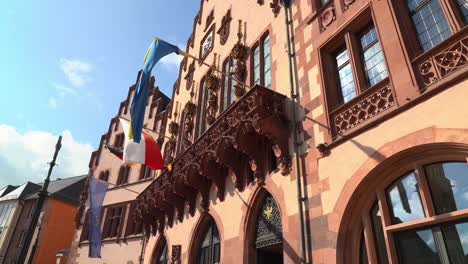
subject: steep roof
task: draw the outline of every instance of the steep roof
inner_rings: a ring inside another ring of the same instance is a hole
[[[20,186],[7,185],[7,186],[1,189],[0,190],[0,197],[2,197],[19,187]]]
[[[1,196],[0,201],[13,200],[18,199],[22,199],[27,196],[40,190],[41,186],[37,184],[29,182],[27,182],[13,190],[2,197]]]
[[[85,185],[86,175],[78,176],[60,179],[54,180],[49,183],[48,190],[49,196],[58,199],[74,204],[78,205],[81,192]],[[38,198],[38,192],[30,195],[25,199],[34,199]],[[39,183],[40,187],[44,183]]]

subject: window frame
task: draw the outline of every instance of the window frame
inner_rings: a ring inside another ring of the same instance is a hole
[[[400,13],[404,13],[407,15],[402,15],[398,17],[401,24],[399,29],[405,41],[410,58],[415,59],[421,55],[427,53],[443,44],[448,39],[467,26],[468,26],[468,22],[464,22],[458,3],[454,0],[437,0],[446,19],[451,33],[446,39],[430,48],[424,51],[417,36],[417,32],[410,13],[407,3],[408,0],[402,1],[396,0],[392,0],[394,10],[400,10]],[[428,2],[435,0],[426,0]],[[409,32],[413,34],[408,34]]]
[[[119,170],[118,179],[117,177],[116,185],[123,185],[128,183],[130,172],[131,171],[131,167],[127,166],[121,166]]]
[[[228,56],[224,61],[222,65],[222,70],[223,74],[222,79],[222,83],[220,95],[220,108],[219,113],[222,113],[229,108],[232,103],[234,102],[234,98],[232,98],[234,86],[233,78],[232,80],[231,75],[231,71],[233,64],[233,60],[231,56]],[[225,98],[224,97],[226,90],[228,94],[226,98],[226,107],[224,107]],[[226,82],[227,80],[227,89],[225,89]]]
[[[205,82],[207,77],[209,73],[204,76],[200,82],[199,87],[199,89],[197,101],[198,101],[197,114],[196,120],[197,120],[195,128],[196,128],[195,133],[195,139],[197,139],[207,130],[206,125],[206,118],[201,118],[201,116],[203,112],[206,116],[206,105],[208,98],[208,89],[205,89]]]
[[[369,7],[351,23],[333,38],[328,41],[320,48],[322,80],[322,84],[326,99],[328,111],[330,115],[345,105],[352,104],[360,98],[362,94],[366,94],[367,92],[382,86],[383,84],[388,83],[391,78],[387,62],[387,58],[381,40],[379,30],[371,13]],[[371,86],[367,87],[367,74],[362,56],[363,52],[360,41],[360,36],[372,27],[375,29],[378,43],[379,43],[383,57],[383,62],[387,71],[387,76],[378,82]],[[336,59],[334,55],[343,47],[348,50],[349,62],[353,76],[354,87],[356,95],[345,103],[338,77],[338,67],[336,63]]]
[[[255,80],[255,49],[259,47],[259,56],[260,70],[259,72],[260,76],[260,80],[258,84],[265,87],[265,57],[264,53],[265,49],[265,40],[268,36],[269,40],[270,60],[270,87],[266,87],[272,90],[273,84],[273,79],[271,63],[272,63],[272,58],[271,37],[269,31],[265,31],[267,32],[263,33],[259,40],[253,44],[250,50],[250,84],[252,87],[256,85]]]
[[[442,163],[444,164],[453,162],[468,163],[468,153],[459,155],[436,155],[428,159],[419,158],[415,161],[409,162],[409,166],[404,166],[392,172],[387,172],[387,175],[381,175],[385,180],[379,182],[375,192],[375,200],[372,200],[365,205],[362,210],[364,212],[361,217],[355,221],[364,227],[365,248],[370,263],[378,263],[378,256],[375,230],[372,224],[371,215],[371,210],[376,204],[380,214],[380,218],[384,236],[385,248],[389,262],[393,262],[398,261],[398,243],[396,240],[396,234],[402,231],[412,230],[417,231],[429,228],[433,232],[433,230],[449,224],[455,224],[468,221],[468,208],[462,209],[447,213],[436,214],[427,175],[424,169],[427,166],[436,163]],[[417,181],[417,187],[420,194],[420,198],[425,215],[425,217],[419,219],[401,223],[393,224],[392,221],[391,203],[388,196],[388,190],[392,188],[394,184],[410,174],[415,173]],[[353,263],[359,263],[359,257],[361,250],[361,246],[354,246],[352,254]],[[353,241],[357,243],[360,238],[361,230],[353,235]],[[434,241],[438,239],[434,235]]]
[[[125,221],[127,205],[128,204],[122,203],[118,204],[115,204],[105,207],[105,218],[104,223],[102,229],[102,239],[108,239],[117,238],[121,237],[125,224]],[[111,215],[111,211],[121,209],[120,214]],[[115,223],[118,221],[118,224]]]

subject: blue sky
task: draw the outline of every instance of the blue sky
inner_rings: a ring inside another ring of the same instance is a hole
[[[52,137],[66,132],[71,142],[79,144],[87,150],[96,147],[101,135],[107,131],[109,121],[117,112],[119,104],[125,97],[129,86],[135,82],[137,72],[142,67],[143,57],[153,37],[157,36],[184,48],[187,39],[191,32],[193,19],[199,7],[200,1],[184,0],[163,1],[159,0],[82,0],[76,1],[51,0],[31,1],[0,1],[0,73],[2,101],[0,105],[0,136],[6,136],[10,140],[0,139],[0,185],[15,176],[5,176],[7,170],[2,168],[2,164],[10,168],[7,174],[14,174],[19,163],[8,152],[15,151],[14,145],[32,143],[26,140],[34,131]],[[178,72],[177,57],[173,56],[158,64],[153,71],[157,84],[169,97]],[[19,156],[23,159],[29,159],[27,151]],[[20,138],[12,140],[15,136]]]

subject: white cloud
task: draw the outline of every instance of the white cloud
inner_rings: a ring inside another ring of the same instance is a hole
[[[71,87],[56,83],[52,82],[52,84],[57,91],[62,92],[68,94],[74,95],[78,95],[78,93],[75,89],[71,88]]]
[[[51,97],[52,98],[49,98],[48,104],[50,108],[55,109],[57,108],[57,102],[55,98]]]
[[[166,67],[167,68],[165,69],[178,71],[179,67],[180,64],[183,58],[183,56],[175,54],[176,53],[172,53],[168,55],[162,58],[161,57],[160,63]],[[179,49],[180,49],[184,51],[185,50],[185,46],[184,44],[180,44],[178,45]]]
[[[160,62],[169,69],[175,69],[177,70],[179,66],[181,61],[182,61],[183,57],[174,53],[173,53],[169,55],[162,58],[161,58]]]
[[[94,67],[89,63],[78,60],[74,60],[62,58],[60,60],[60,66],[62,70],[65,74],[72,85],[76,87],[79,87],[83,86],[91,80],[89,74]]]
[[[49,167],[47,163],[52,160],[53,155],[58,136],[46,131],[29,131],[22,134],[17,131],[14,127],[6,125],[0,124],[0,188],[8,184],[21,184],[27,181],[36,182],[42,182],[46,176]],[[58,166],[54,168],[51,178],[55,179],[87,174],[90,155],[93,149],[91,145],[75,141],[70,131],[66,130],[62,132],[62,147],[58,155],[57,162]]]

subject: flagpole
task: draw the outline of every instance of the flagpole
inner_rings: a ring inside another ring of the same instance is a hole
[[[204,65],[221,74],[222,75],[235,81],[250,89],[251,87],[243,82],[234,77],[219,70],[214,66],[212,65],[210,65],[202,60],[190,54],[179,49],[178,50],[178,54],[182,56],[191,58]],[[160,38],[154,38],[165,42],[168,43],[170,43]]]
[[[147,130],[148,131],[162,136],[168,139],[173,139],[169,137],[154,130],[152,130],[148,128],[143,127],[143,129]],[[130,120],[123,117],[117,115],[116,117],[120,118],[126,121],[131,122]]]

